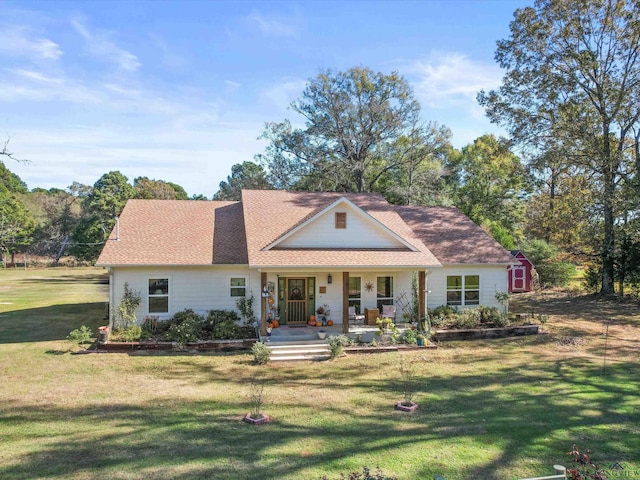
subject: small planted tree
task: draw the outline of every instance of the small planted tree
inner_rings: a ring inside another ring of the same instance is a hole
[[[260,424],[269,421],[269,417],[262,412],[262,408],[265,400],[265,390],[263,382],[258,379],[255,376],[250,383],[248,396],[250,405],[250,412],[243,418],[247,423]]]
[[[140,305],[142,300],[140,292],[130,289],[128,282],[125,282],[123,295],[116,311],[116,316],[115,329],[125,329],[134,326],[137,320],[135,312]]]
[[[413,412],[417,408],[417,404],[413,401],[415,390],[415,372],[414,365],[408,362],[404,356],[400,356],[400,366],[399,370],[400,378],[400,384],[403,396],[403,400],[396,404],[396,409],[403,411]]]

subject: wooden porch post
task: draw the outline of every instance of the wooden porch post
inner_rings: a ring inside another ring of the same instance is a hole
[[[425,315],[426,308],[425,301],[426,279],[426,275],[424,270],[420,270],[418,273],[418,323],[421,330],[422,326],[422,319]]]
[[[267,272],[261,272],[261,286],[260,290],[261,306],[261,315],[260,330],[262,335],[267,335],[266,327],[267,307],[267,298],[263,296],[263,293],[267,284]]]
[[[349,319],[348,315],[349,299],[349,272],[343,272],[342,291],[342,301],[343,309],[342,307],[343,330],[344,335],[349,333]]]

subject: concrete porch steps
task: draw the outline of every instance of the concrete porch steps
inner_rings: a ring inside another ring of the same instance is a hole
[[[266,342],[271,350],[271,361],[287,361],[310,360],[325,360],[330,358],[330,351],[326,342],[314,341],[316,342]]]

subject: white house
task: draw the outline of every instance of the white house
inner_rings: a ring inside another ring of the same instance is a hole
[[[495,293],[508,291],[507,267],[518,261],[479,227],[455,208],[441,207],[393,206],[378,194],[353,194],[259,190],[243,190],[241,202],[156,200],[130,200],[125,207],[96,264],[108,268],[110,276],[110,305],[118,305],[126,282],[144,297],[137,316],[155,315],[165,319],[187,307],[202,313],[212,309],[236,309],[237,298],[253,294],[263,327],[269,317],[278,318],[283,325],[305,324],[319,306],[328,305],[331,319],[348,330],[348,306],[354,306],[358,312],[397,304],[396,319],[400,318],[415,289],[420,311],[446,304],[466,308],[480,305],[497,306]],[[418,288],[411,288],[414,277]]]

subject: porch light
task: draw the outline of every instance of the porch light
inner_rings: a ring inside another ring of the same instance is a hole
[[[331,284],[332,282],[332,275],[330,274],[328,274],[327,281],[328,284]]]

